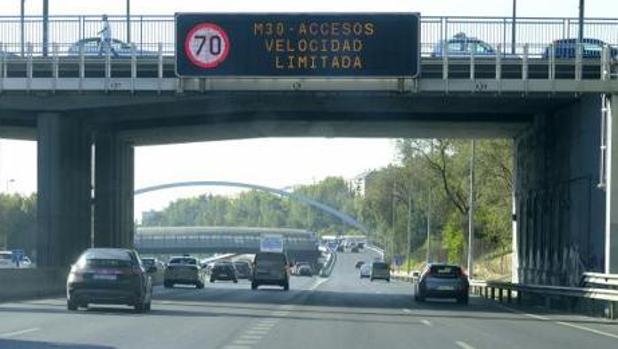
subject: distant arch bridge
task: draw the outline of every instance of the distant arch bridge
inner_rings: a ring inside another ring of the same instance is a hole
[[[180,182],[169,183],[151,186],[135,190],[134,195],[138,195],[150,192],[182,187],[209,186],[218,186],[233,187],[251,189],[267,192],[282,196],[291,198],[330,214],[338,218],[344,223],[354,227],[366,233],[370,232],[368,228],[349,215],[327,205],[310,198],[304,195],[280,189],[259,185],[246,183],[225,181],[186,181]]]

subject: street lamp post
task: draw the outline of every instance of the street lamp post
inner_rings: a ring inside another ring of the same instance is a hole
[[[43,0],[43,45],[42,50],[43,56],[47,56],[48,54],[49,32],[49,0]]]
[[[581,44],[583,40],[584,32],[584,16],[585,0],[579,0],[579,7],[578,30],[579,28],[578,35],[578,42]]]
[[[127,43],[131,43],[131,35],[130,16],[130,0],[126,0],[126,21],[127,33],[126,31],[127,36],[126,41],[127,39]]]
[[[10,184],[15,182],[17,180],[10,178],[12,179],[8,179],[7,178],[6,183],[5,191],[8,195],[9,193]]]
[[[469,190],[468,231],[468,243],[467,266],[468,274],[470,278],[473,278],[473,253],[474,251],[473,247],[474,243],[474,195],[475,175],[474,171],[475,161],[475,142],[473,139],[471,143],[470,176],[469,181]]]
[[[511,49],[511,53],[514,55],[516,52],[516,14],[517,0],[513,0],[512,5],[512,22]]]
[[[21,54],[22,58],[25,54],[25,0],[21,0],[20,3],[20,38]]]

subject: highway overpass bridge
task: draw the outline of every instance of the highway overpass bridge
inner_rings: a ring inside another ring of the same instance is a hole
[[[320,255],[319,246],[319,240],[316,233],[305,230],[295,229],[273,228],[237,227],[137,227],[134,242],[135,247],[140,253],[159,254],[208,253],[235,253],[252,254],[260,251],[260,242],[263,234],[274,234],[281,235],[284,240],[284,249],[290,259],[302,261],[317,261]]]
[[[515,171],[513,220],[516,281],[541,284],[575,285],[583,271],[618,272],[618,153],[615,149],[618,130],[618,83],[615,61],[605,47],[600,58],[551,58],[531,49],[549,41],[532,37],[528,47],[519,39],[515,56],[506,54],[503,45],[495,56],[433,57],[423,48],[419,77],[265,77],[181,78],[174,76],[174,59],[163,49],[171,43],[162,43],[154,56],[109,57],[60,55],[37,56],[37,48],[24,57],[3,57],[0,78],[0,135],[38,140],[38,264],[42,266],[66,266],[86,246],[133,246],[134,237],[133,204],[134,146],[166,143],[264,137],[505,137],[513,139]],[[434,46],[435,40],[422,41],[421,47]],[[94,221],[94,238],[91,242],[91,217]]]

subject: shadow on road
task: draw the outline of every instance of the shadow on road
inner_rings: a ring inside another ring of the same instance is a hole
[[[82,344],[60,343],[45,342],[35,341],[17,340],[7,339],[0,339],[0,348],[15,349],[114,349],[114,347],[108,346],[96,345]]]

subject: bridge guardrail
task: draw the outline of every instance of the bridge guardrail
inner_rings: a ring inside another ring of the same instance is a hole
[[[429,55],[433,52],[435,44],[448,39],[459,33],[487,42],[495,48],[500,45],[502,53],[521,53],[516,45],[526,42],[533,44],[548,44],[557,39],[577,37],[579,27],[577,18],[518,17],[514,24],[511,17],[433,16],[421,16],[421,32],[422,54]],[[108,20],[116,39],[129,42],[134,42],[140,51],[153,50],[158,42],[166,43],[166,48],[173,51],[175,35],[175,20],[173,15],[130,15],[128,23],[125,15],[109,15]],[[62,16],[49,16],[49,42],[56,42],[67,47],[80,40],[96,37],[101,29],[101,15],[64,15]],[[21,43],[22,39],[24,43],[31,42],[41,43],[43,39],[42,29],[43,25],[42,16],[24,16],[22,33],[20,16],[0,16],[0,42],[9,43],[14,46],[10,51],[22,54],[25,50]],[[584,36],[599,39],[611,44],[618,44],[615,29],[618,24],[618,18],[585,18],[584,23]],[[512,41],[513,29],[515,33],[515,42]],[[44,49],[40,47],[36,52],[41,53]]]
[[[577,299],[588,299],[607,302],[607,317],[611,319],[618,319],[618,289],[612,289],[597,287],[579,287],[526,284],[518,284],[509,282],[478,280],[472,279],[469,281],[470,287],[470,291],[483,297],[501,302],[505,300],[510,304],[515,299],[518,304],[521,304],[525,294],[533,294],[544,297],[548,300],[552,297],[567,298],[572,300]],[[584,273],[583,277],[601,286],[614,285],[618,282],[618,275],[614,274]],[[406,275],[397,275],[393,274],[393,279],[409,282],[415,282],[416,278]],[[571,303],[572,308],[575,305]]]

